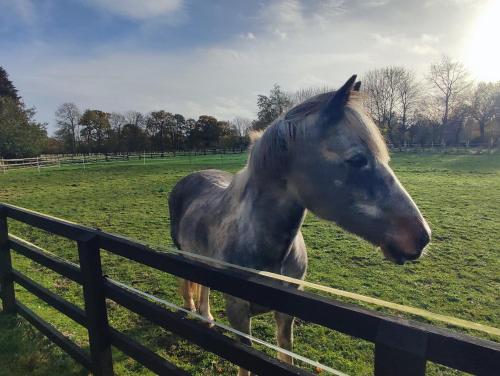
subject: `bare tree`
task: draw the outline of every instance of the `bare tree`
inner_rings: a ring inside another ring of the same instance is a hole
[[[449,56],[443,55],[440,61],[431,64],[428,79],[435,91],[435,94],[441,105],[442,116],[441,123],[442,127],[441,132],[441,142],[445,144],[445,131],[448,125],[452,112],[463,103],[463,96],[470,87],[472,82],[469,78],[468,72],[462,63],[452,60]]]
[[[419,84],[416,80],[414,73],[412,71],[404,69],[404,70],[400,72],[399,79],[397,83],[397,92],[399,99],[399,112],[398,110],[399,118],[399,141],[400,145],[404,143],[406,133],[412,125],[414,119],[415,111],[421,97],[421,89]]]
[[[145,117],[141,112],[135,111],[129,111],[124,114],[125,118],[126,124],[131,124],[137,127],[139,127],[143,128],[145,125]]]
[[[120,137],[122,128],[127,121],[124,115],[119,113],[113,112],[109,115],[109,120],[111,127],[116,133],[118,137]]]
[[[246,137],[252,126],[252,122],[250,119],[242,117],[235,117],[231,122],[231,124],[234,128],[238,136],[242,138]]]
[[[298,90],[294,93],[290,94],[289,97],[291,98],[292,106],[294,106],[303,102],[307,100],[308,99],[320,94],[326,93],[333,90],[329,87],[325,85],[326,86],[319,87],[315,87],[303,88]]]
[[[405,100],[405,125],[408,120],[409,108],[413,105],[415,86],[413,75],[403,67],[391,66],[373,70],[367,72],[362,80],[363,83],[362,90],[367,94],[366,103],[368,110],[387,137],[392,145],[397,144],[394,136],[394,132],[398,118],[398,111],[400,111],[402,98]]]
[[[60,105],[55,112],[56,121],[57,125],[56,136],[64,142],[70,145],[70,149],[71,153],[75,153],[77,151],[77,147],[80,135],[79,124],[81,116],[81,112],[75,104],[70,102],[67,102]]]

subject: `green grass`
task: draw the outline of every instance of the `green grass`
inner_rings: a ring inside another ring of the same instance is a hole
[[[500,155],[395,154],[391,163],[400,179],[417,203],[432,227],[433,238],[428,255],[417,262],[398,267],[386,261],[374,247],[331,224],[308,215],[303,230],[310,262],[307,280],[493,326],[500,326],[499,294],[500,288]],[[229,156],[179,157],[165,161],[150,161],[145,167],[140,163],[115,163],[88,166],[84,171],[81,166],[13,172],[0,176],[0,202],[7,202],[140,240],[159,247],[171,247],[167,203],[167,195],[177,180],[194,170],[211,167],[237,171],[244,163],[246,155]],[[83,375],[87,373],[22,319],[0,315],[0,375]],[[234,374],[236,369],[225,361],[194,346],[109,302],[110,323],[187,370],[197,375]],[[312,324],[299,321],[295,333],[295,351],[352,375],[369,375],[373,369],[373,345]],[[171,276],[104,252],[103,258],[105,273],[114,278],[176,303],[181,303],[176,293],[177,283]],[[66,299],[81,306],[82,288],[24,258],[14,255],[14,266]],[[17,297],[70,338],[84,347],[88,345],[85,331],[80,327],[22,289],[16,287]],[[10,231],[69,260],[77,261],[75,244],[57,237],[10,220]],[[116,373],[120,375],[150,374],[145,369],[116,350],[114,356]],[[274,338],[274,327],[271,315],[264,315],[253,320],[254,335],[272,342]],[[216,319],[225,321],[222,296],[215,292],[212,299]],[[431,375],[451,375],[457,372],[430,364],[428,368]],[[488,338],[480,333],[469,333]]]

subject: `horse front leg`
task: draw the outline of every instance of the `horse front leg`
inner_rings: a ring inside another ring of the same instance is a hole
[[[185,279],[179,278],[179,290],[181,295],[183,299],[183,306],[184,308],[193,312],[196,312],[197,288],[198,290],[197,284]]]
[[[250,303],[241,299],[226,295],[226,311],[227,317],[230,323],[233,328],[239,331],[247,334],[251,334],[251,320]],[[237,340],[249,346],[252,346],[252,341],[247,338],[238,336]],[[239,367],[238,376],[250,376],[250,371]]]
[[[201,287],[199,303],[199,313],[209,321],[209,325],[213,327],[213,323],[214,319],[212,315],[211,316],[209,300],[210,288],[202,285]]]
[[[277,340],[278,346],[286,350],[291,351],[293,346],[293,331],[294,317],[280,312],[275,312],[274,314],[277,325]],[[277,358],[282,361],[289,364],[293,364],[293,358],[289,355],[279,352],[278,351]]]

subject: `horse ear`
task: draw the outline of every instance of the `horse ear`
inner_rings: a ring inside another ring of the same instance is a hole
[[[345,106],[348,100],[357,76],[353,74],[346,82],[341,88],[337,90],[333,96],[329,101],[326,107],[326,110],[331,113],[333,112],[336,113]]]
[[[360,90],[361,85],[361,81],[357,81],[354,85],[352,90],[355,91],[359,92]]]

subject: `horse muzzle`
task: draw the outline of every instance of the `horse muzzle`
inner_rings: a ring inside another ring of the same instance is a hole
[[[402,265],[406,262],[416,260],[421,256],[424,249],[429,243],[431,239],[431,232],[427,224],[425,222],[420,230],[411,237],[407,234],[395,237],[386,242],[381,245],[382,252],[387,259],[397,264]]]

